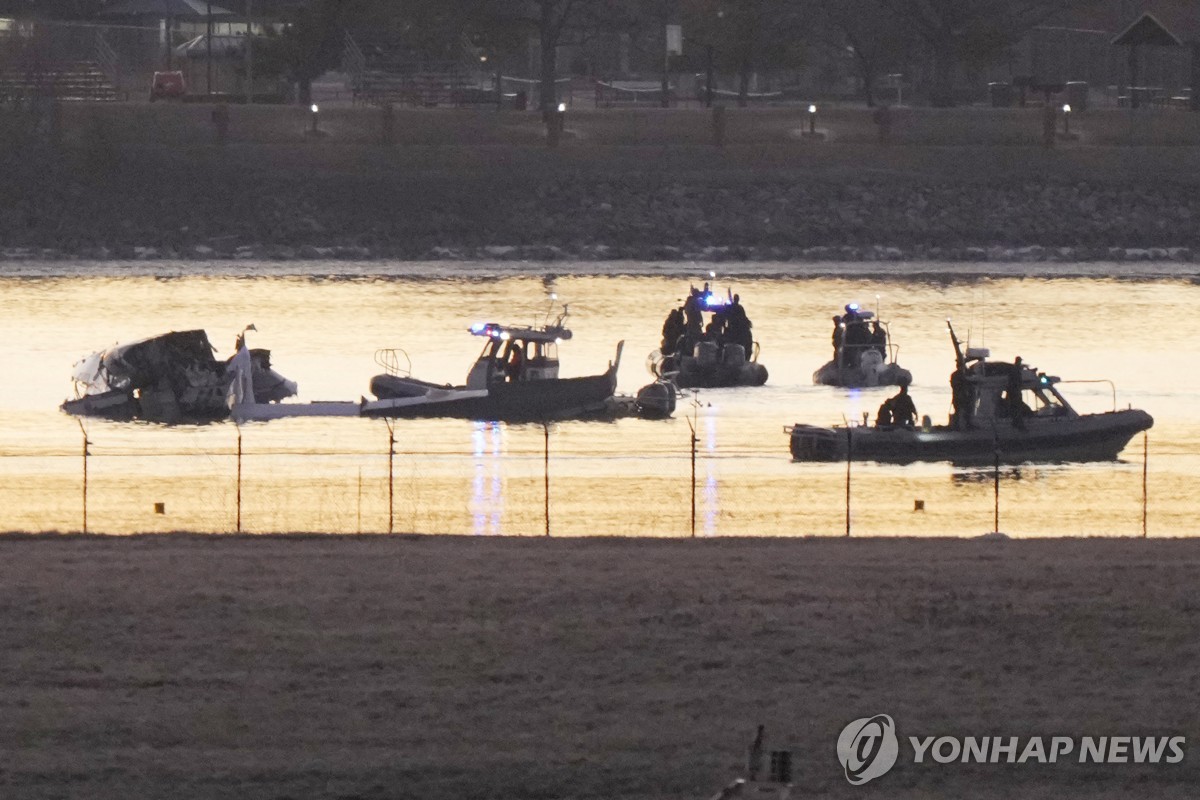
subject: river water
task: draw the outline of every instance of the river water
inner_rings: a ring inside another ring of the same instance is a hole
[[[953,352],[944,322],[950,317],[960,337],[1065,379],[1113,381],[1116,405],[1145,408],[1156,420],[1146,440],[1138,436],[1115,463],[1005,467],[999,478],[999,529],[1010,535],[1142,535],[1193,535],[1200,531],[1193,491],[1200,473],[1200,375],[1190,323],[1200,295],[1194,268],[1099,265],[1035,266],[1040,275],[978,265],[718,265],[715,286],[740,293],[771,378],[763,388],[705,391],[683,400],[673,420],[557,423],[549,428],[549,527],[552,535],[690,536],[693,528],[689,421],[696,425],[695,535],[844,535],[847,527],[847,465],[792,464],[783,427],[800,421],[827,425],[873,412],[892,389],[852,391],[813,386],[810,374],[830,356],[831,317],[850,301],[880,310],[915,381],[911,390],[920,412],[942,423],[949,414]],[[221,358],[230,355],[235,335],[251,322],[250,345],[272,349],[275,368],[300,384],[300,400],[356,400],[366,392],[378,347],[407,350],[415,377],[460,384],[483,343],[465,330],[475,321],[541,322],[553,301],[569,304],[573,338],[560,347],[564,377],[599,373],[625,340],[619,388],[629,394],[650,380],[644,357],[657,346],[663,318],[694,283],[708,279],[709,266],[638,264],[9,264],[0,280],[7,382],[0,394],[0,530],[80,530],[83,525],[83,431],[57,405],[72,393],[71,364],[98,348],[171,330],[206,328]],[[541,427],[448,420],[398,421],[389,483],[389,432],[385,422],[355,419],[294,419],[244,425],[172,426],[87,420],[87,528],[100,532],[209,531],[383,531],[416,532],[538,535],[546,533],[546,433]],[[977,535],[996,529],[993,472],[935,464],[892,466],[854,463],[848,482],[851,535]],[[1109,383],[1065,383],[1063,391],[1080,411],[1108,411],[1115,401]]]

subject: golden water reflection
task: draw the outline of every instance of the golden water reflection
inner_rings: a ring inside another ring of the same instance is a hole
[[[800,421],[829,424],[873,413],[888,390],[845,391],[811,385],[811,373],[828,358],[830,317],[851,300],[882,310],[900,347],[899,361],[913,372],[918,411],[942,422],[949,414],[952,354],[944,319],[1001,358],[1023,357],[1026,362],[1064,378],[1113,379],[1119,404],[1146,408],[1157,420],[1150,434],[1148,527],[1153,535],[1190,535],[1200,531],[1191,489],[1200,471],[1200,373],[1187,367],[1196,351],[1186,326],[1200,289],[1188,281],[1018,278],[953,282],[756,277],[732,283],[748,310],[771,377],[765,388],[702,392],[667,421],[567,422],[550,427],[550,524],[553,535],[687,536],[691,529],[690,416],[697,426],[696,535],[841,535],[846,527],[846,465],[792,464],[782,426]],[[359,399],[377,368],[371,356],[378,347],[403,347],[418,378],[460,383],[480,346],[465,330],[475,321],[534,322],[545,318],[551,291],[570,304],[574,338],[562,347],[564,376],[601,372],[623,338],[626,342],[619,389],[631,393],[650,379],[642,362],[657,343],[663,319],[688,288],[686,279],[629,276],[548,278],[533,270],[526,276],[470,277],[124,277],[117,274],[0,279],[8,381],[0,397],[0,529],[78,530],[82,520],[82,438],[79,424],[56,409],[70,391],[71,363],[102,346],[172,330],[204,327],[223,358],[246,323],[257,325],[251,345],[271,348],[277,369],[300,384],[301,400]],[[390,511],[394,530],[486,534],[544,534],[544,433],[540,426],[422,420],[397,422]],[[388,528],[388,432],[383,422],[354,419],[295,419],[242,426],[241,522],[247,531],[380,531]],[[237,428],[231,424],[171,427],[86,421],[88,441],[88,528],[98,531],[234,530],[238,519]],[[1002,473],[1000,528],[1011,535],[1138,535],[1142,525],[1142,441],[1139,437],[1116,464],[1025,466]],[[854,535],[978,534],[994,528],[991,472],[958,470],[944,463],[895,467],[855,463],[851,476],[850,519]],[[1111,407],[1107,384],[1066,385],[1068,396],[1082,412]]]

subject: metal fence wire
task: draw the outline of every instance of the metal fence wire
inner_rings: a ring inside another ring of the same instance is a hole
[[[957,471],[944,464],[903,467],[868,463],[792,464],[778,442],[736,447],[705,447],[704,430],[684,427],[677,448],[667,451],[587,451],[557,426],[476,424],[470,450],[427,446],[379,426],[378,449],[280,445],[256,429],[223,428],[218,435],[135,438],[92,429],[77,437],[77,446],[26,440],[0,448],[0,530],[110,533],[207,532],[425,533],[588,536],[780,536],[977,535],[998,531],[1013,535],[1176,535],[1191,531],[1188,504],[1170,499],[1187,480],[1190,455],[1168,452],[1152,458],[1148,438],[1132,443],[1123,462],[1102,465],[1008,466]]]

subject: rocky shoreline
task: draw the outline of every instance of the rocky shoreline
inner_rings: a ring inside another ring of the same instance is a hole
[[[324,176],[302,180],[290,175],[222,174],[164,180],[153,172],[122,174],[109,181],[87,181],[63,174],[46,189],[10,197],[0,208],[0,260],[291,260],[670,261],[897,262],[1200,262],[1200,192],[1187,183],[1150,182],[1141,186],[1022,180],[978,185],[903,178],[834,180],[830,175],[804,180],[794,175],[695,176],[566,174],[542,177],[459,175]]]
[[[744,262],[848,263],[921,262],[946,263],[1044,264],[1049,263],[1200,263],[1199,253],[1189,247],[1109,248],[1042,247],[1037,245],[1018,248],[969,246],[960,248],[902,248],[887,246],[858,246],[794,248],[782,247],[707,247],[694,250],[671,246],[646,248],[599,245],[564,247],[553,245],[457,247],[435,247],[419,253],[383,253],[362,247],[337,245],[305,245],[300,247],[240,245],[233,249],[197,245],[181,250],[151,246],[113,247],[99,245],[68,253],[54,248],[0,248],[0,262],[59,261],[75,260],[96,261],[252,261],[275,262],[302,261],[374,261],[378,260],[544,262],[571,261],[594,262],[660,261],[713,263]]]

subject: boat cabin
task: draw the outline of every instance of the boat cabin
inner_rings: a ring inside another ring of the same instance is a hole
[[[559,378],[559,364],[557,345],[562,341],[571,338],[571,332],[558,323],[542,328],[520,328],[491,323],[477,323],[468,330],[474,335],[485,337],[486,341],[478,358],[468,374],[466,385],[467,389],[485,389],[493,383],[552,380]]]
[[[874,363],[896,363],[896,345],[892,344],[888,324],[875,316],[874,312],[859,307],[855,304],[848,304],[844,315],[835,316],[833,338],[834,360],[839,369],[850,369],[869,366]]]
[[[954,409],[951,422],[955,425],[984,422],[999,419],[1013,419],[1015,424],[1028,417],[1077,417],[1078,415],[1054,385],[1061,380],[1056,376],[1050,376],[1022,363],[1019,358],[1013,363],[987,360],[988,350],[980,348],[968,348],[960,368],[951,375],[952,398]]]

